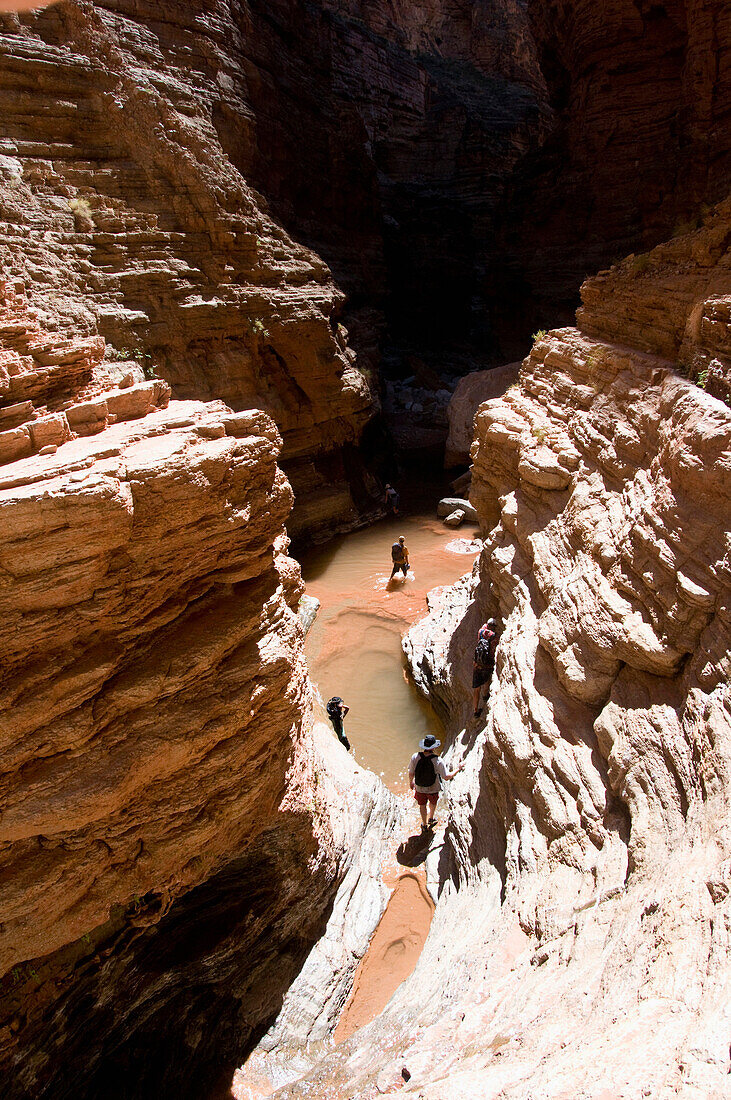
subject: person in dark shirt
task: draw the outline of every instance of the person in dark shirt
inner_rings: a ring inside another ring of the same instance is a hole
[[[486,685],[485,704],[489,697],[491,680],[495,665],[495,650],[497,643],[497,624],[495,619],[490,619],[479,629],[478,638],[473,660],[473,675],[472,680],[474,717],[479,717],[483,711],[480,705],[480,697],[484,686]]]
[[[390,484],[386,484],[385,489],[385,504],[395,516],[399,515],[400,498],[398,492]]]
[[[398,541],[393,544],[391,553],[393,565],[391,576],[392,579],[397,571],[401,570],[404,576],[406,576],[409,568],[409,555],[407,547],[405,545],[405,537],[400,535]]]
[[[349,709],[340,697],[332,697],[326,705],[326,710],[331,721],[337,736],[340,741],[349,752],[351,748],[350,743],[344,731],[344,717],[348,713]]]

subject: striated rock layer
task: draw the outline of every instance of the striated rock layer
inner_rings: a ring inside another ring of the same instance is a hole
[[[379,340],[386,328],[399,347],[473,364],[475,353],[502,361],[524,354],[531,331],[572,318],[582,278],[621,255],[656,244],[722,198],[728,185],[731,148],[730,16],[721,0],[681,0],[645,6],[626,0],[545,3],[541,0],[260,0],[133,3],[129,0],[68,0],[38,14],[0,17],[0,250],[10,275],[39,279],[56,322],[106,336],[118,348],[150,353],[180,397],[221,398],[234,408],[262,407],[274,417],[285,439],[284,465],[294,485],[303,528],[348,523],[372,508],[372,486],[354,449],[375,406],[365,378],[377,365]]]
[[[587,284],[579,329],[561,329],[539,339],[521,369],[518,385],[477,412],[472,494],[486,541],[476,574],[430,596],[431,614],[411,631],[404,644],[417,683],[430,693],[449,723],[450,758],[467,764],[446,793],[450,818],[443,845],[435,845],[426,865],[439,904],[421,961],[380,1017],[274,1094],[282,1098],[337,1094],[363,1098],[394,1091],[435,1100],[481,1097],[723,1097],[728,1092],[731,986],[731,738],[730,671],[731,410],[680,373],[674,360],[635,345],[632,312],[649,303],[647,334],[686,330],[690,316],[697,346],[720,353],[730,333],[721,327],[729,299],[724,255],[708,252],[703,229],[669,245],[655,275],[622,267]],[[489,614],[498,614],[502,626],[489,706],[481,720],[472,718],[470,675],[477,626]],[[694,261],[705,267],[696,300],[666,291],[692,277]],[[611,323],[612,339],[590,334]],[[712,216],[717,230],[727,216],[722,208]]]
[[[310,737],[309,692],[297,606],[304,588],[283,527],[293,501],[290,486],[276,462],[283,443],[272,419],[260,410],[234,412],[219,402],[169,401],[169,385],[157,379],[135,383],[135,368],[105,363],[104,339],[64,340],[43,330],[20,285],[0,284],[0,425],[0,482],[0,1049],[0,1073],[5,1097],[141,1096],[211,1087],[211,1074],[231,1073],[256,1035],[271,1020],[314,939],[357,845],[344,839],[392,817],[392,799],[374,776],[367,782],[337,743],[317,748]]]
[[[74,337],[102,334],[118,358],[140,357],[166,377],[178,398],[222,399],[236,410],[259,407],[272,415],[284,439],[283,462],[295,486],[299,505],[293,529],[316,530],[351,525],[374,505],[371,485],[354,450],[376,402],[338,320],[343,298],[320,257],[293,241],[269,213],[229,156],[249,118],[246,43],[252,33],[245,9],[235,16],[226,4],[171,3],[164,11],[114,2],[107,7],[79,1],[54,6],[35,15],[0,16],[0,111],[4,121],[0,152],[0,260],[8,275],[30,283],[46,327]]]

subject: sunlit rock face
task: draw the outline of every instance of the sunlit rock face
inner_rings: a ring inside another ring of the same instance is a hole
[[[0,242],[6,274],[26,279],[47,327],[78,336],[102,334],[120,359],[133,353],[167,379],[178,398],[223,399],[232,409],[261,408],[273,416],[284,439],[283,462],[292,475],[302,508],[293,525],[312,531],[350,525],[373,506],[375,490],[353,449],[376,405],[339,318],[343,298],[320,257],[290,238],[238,170],[232,150],[251,120],[246,87],[257,79],[247,60],[247,43],[254,33],[246,9],[233,13],[228,6],[174,3],[165,10],[58,4],[34,15],[0,16],[2,142],[0,146]]]
[[[727,1010],[731,989],[731,710],[728,693],[731,410],[678,370],[679,360],[638,345],[631,311],[655,297],[650,332],[695,332],[695,351],[713,350],[723,376],[728,329],[719,326],[730,296],[725,253],[714,253],[708,242],[728,229],[728,210],[723,206],[708,214],[706,226],[651,254],[652,266],[631,272],[631,261],[586,284],[579,329],[560,329],[540,338],[523,364],[517,386],[480,407],[476,419],[472,492],[486,542],[477,571],[454,587],[432,592],[428,617],[411,629],[403,645],[417,683],[430,694],[448,723],[449,761],[467,764],[445,795],[450,821],[426,863],[439,903],[420,963],[380,1016],[330,1055],[305,1063],[307,1074],[274,1095],[291,1098],[334,1093],[363,1098],[398,1087],[425,1098],[640,1095],[723,1096],[729,1076]],[[471,660],[478,627],[489,614],[499,617],[501,632],[489,708],[472,717]],[[704,266],[698,294],[666,292],[692,284],[694,263]],[[590,334],[612,324],[611,340]]]
[[[19,282],[0,283],[0,831],[0,1071],[6,1096],[151,1096],[186,1088],[189,1096],[232,1071],[262,1027],[269,1022],[324,922],[324,915],[376,804],[387,818],[392,800],[374,775],[367,782],[336,741],[329,748],[329,788],[317,781],[326,768],[310,736],[309,692],[297,606],[304,587],[284,530],[293,494],[277,462],[283,441],[270,417],[260,410],[234,412],[222,402],[170,401],[170,385],[159,379],[139,380],[140,366],[106,360],[104,338],[67,338],[45,330]],[[328,792],[336,783],[337,826],[331,822]]]

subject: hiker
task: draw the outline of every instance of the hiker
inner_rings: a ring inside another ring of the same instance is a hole
[[[401,569],[405,578],[409,567],[409,559],[408,550],[405,545],[405,537],[400,535],[398,541],[392,545],[391,553],[393,564],[392,572],[389,579],[392,579],[397,571]]]
[[[384,502],[394,516],[399,516],[400,497],[398,492],[391,485],[387,483],[385,487],[385,498]]]
[[[326,710],[331,721],[336,734],[340,741],[349,752],[351,748],[350,743],[344,732],[343,722],[345,716],[349,710],[340,697],[332,697],[326,705]]]
[[[419,744],[419,751],[412,756],[409,765],[409,782],[420,811],[422,823],[422,833],[433,827],[436,822],[435,813],[442,780],[450,780],[463,770],[464,765],[460,764],[453,773],[448,772],[443,762],[436,754],[442,743],[430,733]],[[429,818],[427,822],[427,801],[429,805]]]
[[[480,697],[483,686],[486,684],[485,705],[489,697],[491,680],[495,665],[495,650],[497,643],[497,624],[495,619],[491,618],[478,630],[478,639],[473,661],[473,676],[472,680],[474,717],[479,717],[483,711],[480,705]]]

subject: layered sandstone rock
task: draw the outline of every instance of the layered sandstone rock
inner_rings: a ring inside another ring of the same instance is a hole
[[[0,149],[0,244],[9,275],[42,280],[49,321],[76,334],[103,334],[118,350],[139,348],[152,357],[179,397],[221,398],[234,408],[262,407],[274,417],[285,439],[284,461],[308,528],[346,525],[373,507],[374,490],[354,449],[375,406],[367,383],[385,324],[399,345],[462,347],[462,362],[474,362],[474,353],[523,354],[530,332],[572,315],[580,280],[618,255],[651,246],[720,197],[729,175],[729,75],[710,60],[728,48],[730,28],[726,12],[686,0],[640,12],[629,0],[568,4],[431,0],[425,4],[346,0],[166,3],[156,6],[78,0],[32,15],[2,16],[0,106],[5,124]]]
[[[726,196],[731,175],[731,129],[727,123],[731,96],[731,75],[725,62],[731,48],[731,21],[727,5],[694,0],[669,0],[660,4],[637,4],[630,0],[558,0],[550,4],[528,0],[528,21],[553,113],[550,135],[522,161],[508,185],[497,223],[504,293],[512,286],[518,308],[533,317],[528,331],[571,322],[577,289],[586,276],[632,252],[638,253],[690,227],[705,204],[717,203]],[[506,328],[515,323],[509,312],[502,320]]]
[[[135,383],[135,366],[107,363],[103,338],[65,339],[45,332],[19,284],[0,284],[0,423],[16,425],[0,432],[0,881],[0,1071],[8,1097],[148,1095],[204,1086],[229,1063],[228,1078],[258,1029],[269,1022],[322,924],[322,917],[369,821],[380,835],[393,817],[392,799],[373,775],[367,782],[333,738],[317,747],[310,738],[309,693],[297,607],[304,588],[283,527],[293,501],[290,486],[276,462],[283,442],[272,419],[260,410],[234,412],[221,402],[169,401],[169,385],[157,379]],[[378,921],[378,866],[371,873],[371,916]]]
[[[720,201],[729,180],[731,82],[723,60],[731,43],[727,5],[691,0],[639,5],[632,1],[458,0],[321,0],[311,4],[249,0],[251,36],[246,46],[255,72],[236,152],[245,174],[268,197],[290,231],[326,257],[367,328],[369,312],[385,310],[391,336],[428,354],[437,343],[452,357],[457,344],[510,359],[524,354],[534,330],[572,321],[582,279],[620,257],[649,248],[698,215],[701,204]]]
[[[486,539],[478,570],[454,588],[432,593],[429,617],[410,631],[405,648],[417,682],[429,690],[448,721],[452,760],[463,758],[466,770],[448,787],[449,826],[426,862],[438,906],[421,962],[378,1019],[306,1069],[302,1079],[273,1093],[280,1097],[339,1094],[363,1098],[392,1090],[426,1098],[611,1096],[720,1097],[726,1094],[729,1068],[728,1006],[731,995],[731,711],[728,694],[731,413],[726,405],[677,372],[677,363],[632,345],[633,327],[617,319],[652,296],[646,273],[623,270],[589,285],[582,325],[614,324],[612,341],[571,328],[540,337],[523,365],[518,387],[483,405],[477,415],[472,494]],[[471,717],[471,653],[478,625],[487,614],[498,614],[502,625],[489,708],[480,721]],[[716,327],[724,304],[721,257],[709,265],[691,314],[705,318],[711,296]],[[656,290],[651,330],[685,332],[688,313],[672,317],[674,299]],[[691,256],[703,238],[694,233],[673,246],[678,284],[692,271]],[[602,297],[601,282],[611,284],[617,315]],[[714,327],[714,349],[722,348],[729,335]],[[664,267],[657,277],[665,286],[672,273]]]
[[[0,154],[0,249],[7,274],[33,283],[45,327],[72,336],[102,334],[123,357],[126,350],[142,352],[183,398],[224,399],[234,410],[261,407],[274,418],[284,438],[283,461],[303,501],[295,526],[314,530],[351,524],[372,506],[371,487],[351,450],[374,411],[374,397],[337,320],[343,299],[321,258],[289,238],[228,157],[232,129],[246,123],[247,105],[246,13],[236,22],[226,6],[172,4],[160,22],[153,9],[133,15],[124,4],[107,8],[82,2],[59,5],[33,16],[2,16],[0,106],[5,123]]]
[[[448,468],[469,463],[471,447],[474,435],[474,418],[478,408],[483,402],[502,395],[517,380],[520,363],[512,363],[486,371],[471,372],[459,381],[448,406],[449,433],[445,449],[445,467]]]

